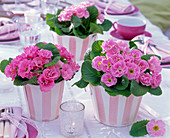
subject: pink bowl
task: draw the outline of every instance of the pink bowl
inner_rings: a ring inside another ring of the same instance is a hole
[[[129,40],[134,38],[135,36],[139,35],[144,34],[146,26],[146,22],[142,20],[135,18],[122,18],[124,19],[119,19],[119,20],[113,23],[113,28],[118,31],[120,35],[127,39],[129,39]]]

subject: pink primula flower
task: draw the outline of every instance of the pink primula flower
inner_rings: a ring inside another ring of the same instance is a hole
[[[13,82],[14,79],[15,80],[16,75],[17,77],[17,72],[15,64],[10,63],[10,64],[6,66],[5,70],[5,74],[7,77],[11,77]]]
[[[34,64],[32,60],[23,59],[25,60],[21,61],[18,67],[18,75],[22,77],[22,78],[26,78],[25,77],[29,79],[33,77],[33,75],[31,71],[33,68],[33,66]]]
[[[43,69],[43,65],[46,65],[44,64],[49,63],[49,60],[44,58],[38,57],[36,57],[33,59],[34,67],[35,68]]]
[[[120,54],[113,54],[115,55],[111,55],[110,58],[111,58],[113,63],[120,62],[118,61],[124,60],[123,56]]]
[[[10,62],[15,65],[17,68],[19,64],[22,60],[26,59],[25,53],[21,53],[23,54],[19,55]]]
[[[108,40],[103,42],[101,46],[103,50],[103,52],[107,52],[112,48],[116,49],[118,46],[116,42],[112,39],[110,39]]]
[[[103,23],[105,19],[104,17],[98,9],[98,15],[97,20],[98,18],[100,22]]]
[[[61,12],[58,16],[59,18],[57,19],[61,22],[62,21],[71,21],[71,17],[73,14],[73,12],[71,11],[61,11]]]
[[[110,72],[110,69],[113,64],[113,62],[111,58],[107,58],[109,59],[103,59],[101,63],[101,67],[103,72]]]
[[[140,66],[140,71],[142,72],[147,71],[145,70],[149,68],[148,62],[144,60],[140,60],[138,64],[139,68]]]
[[[53,55],[51,51],[42,49],[40,50],[39,50],[38,54],[40,58],[44,58],[47,59],[52,57]]]
[[[61,71],[62,75],[62,77],[65,79],[63,80],[68,80],[72,78],[74,74],[74,73],[71,66],[68,64],[64,64],[62,67]]]
[[[140,59],[142,55],[142,54],[139,50],[135,49],[133,49],[130,51],[130,55],[134,57],[134,59]]]
[[[129,52],[130,48],[129,50],[129,44],[120,40],[116,41],[118,45],[118,48],[121,50],[119,51],[125,52]]]
[[[80,68],[81,67],[77,64],[76,63],[75,61],[71,60],[66,63],[69,64],[71,67],[73,72],[75,72],[79,70]]]
[[[39,47],[35,46],[28,46],[30,47],[25,47],[23,48],[25,55],[26,58],[28,59],[32,59],[38,55],[38,53]]]
[[[152,76],[152,80],[151,84],[152,88],[155,88],[159,86],[161,82],[161,74],[154,73]]]
[[[149,73],[145,73],[147,74],[143,73],[141,74],[140,75],[140,81],[143,85],[150,86],[151,85],[152,77]]]
[[[133,63],[128,63],[127,66],[127,73],[125,75],[129,80],[136,79],[138,79],[140,74],[140,70],[139,66]]]
[[[163,136],[165,133],[165,124],[162,120],[158,120],[156,121],[155,119],[151,119],[150,122],[147,123],[146,127],[148,134],[154,137],[156,137]]]
[[[116,77],[112,76],[110,73],[107,73],[103,74],[103,75],[101,79],[101,81],[107,85],[109,87],[116,84],[117,82],[117,81]]]
[[[61,75],[60,70],[58,67],[54,66],[49,66],[51,67],[47,67],[43,72],[44,78],[46,79],[50,79],[57,80],[60,76]]]
[[[55,84],[53,79],[46,79],[46,78],[42,73],[38,78],[38,82],[40,86],[40,90],[44,92],[48,92],[53,88]]]
[[[102,70],[102,66],[101,65],[103,59],[104,61],[105,57],[103,56],[96,56],[92,61],[92,67],[96,69],[97,71],[101,71]]]
[[[160,65],[160,61],[161,62],[158,57],[154,56],[152,56],[148,61],[150,70],[154,73],[160,73],[162,69]]]
[[[120,77],[125,74],[127,73],[127,68],[124,61],[120,61],[116,63],[111,67],[110,71],[112,75],[116,77]]]

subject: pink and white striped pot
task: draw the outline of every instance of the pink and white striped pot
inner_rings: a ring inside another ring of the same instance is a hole
[[[84,56],[85,53],[88,48],[91,47],[92,43],[96,40],[97,34],[92,34],[88,37],[85,39],[81,39],[75,36],[66,36],[68,35],[61,36],[57,35],[54,31],[53,33],[52,31],[53,43],[62,45],[70,52],[74,55],[74,60],[77,61],[83,60]]]
[[[142,97],[136,97],[132,95],[127,98],[127,97],[119,95],[117,96],[111,96],[106,92],[105,91],[103,87],[99,86],[95,87],[91,85],[90,86],[91,93],[92,95],[92,99],[94,107],[95,117],[98,121],[106,125],[113,126],[125,126],[130,125],[134,122],[135,122]]]
[[[48,92],[43,92],[41,91],[39,86],[37,85],[26,85],[25,88],[25,93],[29,111],[30,117],[32,119],[38,121],[48,121],[53,120],[57,118],[58,118],[59,114],[59,107],[61,103],[63,94],[64,85],[64,81],[63,81],[59,83],[56,83],[54,87]]]

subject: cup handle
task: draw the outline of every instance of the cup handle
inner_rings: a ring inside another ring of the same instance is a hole
[[[117,25],[117,22],[114,22],[113,25],[114,30],[116,30],[118,29],[114,26]]]

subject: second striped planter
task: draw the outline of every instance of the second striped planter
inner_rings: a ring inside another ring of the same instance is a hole
[[[135,122],[142,97],[136,97],[132,95],[131,94],[128,98],[124,96],[119,95],[117,96],[111,96],[107,93],[103,87],[99,86],[93,87],[95,86],[90,85],[91,95],[92,93],[92,99],[94,107],[95,117],[98,121],[104,124],[111,126],[125,126],[130,125],[134,122]]]

